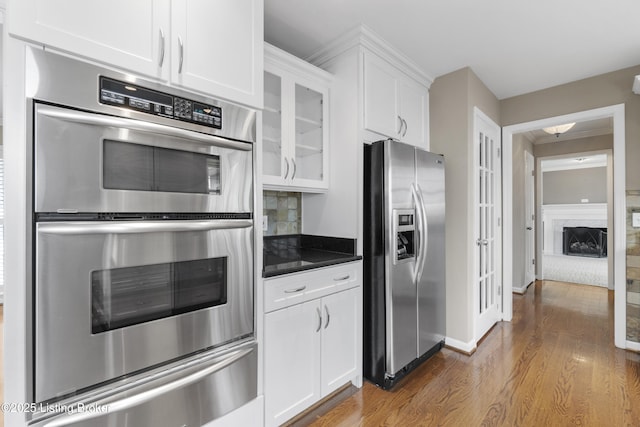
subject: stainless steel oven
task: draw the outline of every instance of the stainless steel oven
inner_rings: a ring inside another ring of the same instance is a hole
[[[125,74],[79,62],[47,52],[27,50],[32,116],[33,289],[31,294],[33,347],[32,373],[33,401],[40,404],[102,402],[113,408],[110,412],[86,414],[80,419],[46,410],[34,414],[34,421],[56,425],[163,425],[202,424],[257,397],[257,362],[254,329],[254,175],[255,111],[217,100],[195,96]],[[169,396],[210,408],[195,415],[189,405],[153,422],[150,413],[161,408]]]

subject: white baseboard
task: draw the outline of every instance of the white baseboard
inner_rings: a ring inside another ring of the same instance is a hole
[[[626,349],[640,352],[640,343],[635,342],[626,340]]]
[[[445,337],[445,345],[446,345],[454,349],[467,354],[471,354],[476,350],[477,346],[475,341],[473,340],[467,343],[449,337]]]
[[[512,287],[512,292],[517,294],[521,294],[521,295],[525,293],[527,289],[527,286],[523,286],[525,287]]]

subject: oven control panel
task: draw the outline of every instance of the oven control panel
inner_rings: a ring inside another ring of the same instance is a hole
[[[149,89],[133,84],[124,82],[101,76],[99,80],[99,101],[103,104],[112,105],[181,121],[193,123],[217,129],[222,129],[222,107],[210,105]]]

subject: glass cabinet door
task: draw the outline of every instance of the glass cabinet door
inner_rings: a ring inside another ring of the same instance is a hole
[[[295,158],[293,162],[294,171],[292,178],[304,180],[323,181],[324,168],[323,101],[323,94],[296,83],[295,88]]]
[[[267,177],[275,177],[279,178],[284,176],[282,169],[283,148],[282,143],[282,80],[279,76],[266,72],[264,73],[264,99],[263,122],[263,175]]]

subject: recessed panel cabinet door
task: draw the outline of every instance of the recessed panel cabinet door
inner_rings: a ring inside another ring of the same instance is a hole
[[[404,120],[404,127],[400,139],[404,142],[426,150],[429,150],[428,137],[428,125],[429,113],[428,109],[429,99],[429,92],[425,87],[410,79],[407,78],[399,82],[400,115]]]
[[[399,139],[401,130],[403,125],[401,119],[397,106],[397,80],[396,76],[397,72],[391,65],[374,55],[365,53],[364,60],[364,125],[366,129],[388,137]]]
[[[172,54],[171,77],[172,83],[197,90],[211,96],[224,98],[262,109],[263,92],[263,0],[172,0]]]
[[[358,361],[357,346],[359,342],[357,322],[358,308],[358,289],[355,288],[327,296],[322,299],[323,321],[321,368],[321,394],[325,396],[342,386],[357,374]]]
[[[267,426],[279,425],[316,402],[320,398],[319,369],[321,329],[323,325],[320,300],[314,300],[265,314],[264,350],[265,354],[265,422]]]
[[[98,2],[83,0],[67,0],[63,3],[46,0],[17,0],[9,2],[10,17],[7,21],[9,32],[18,37],[46,45],[76,55],[96,60],[112,66],[168,80],[168,67],[164,66],[167,62],[170,22],[170,9],[169,0],[114,0]]]

